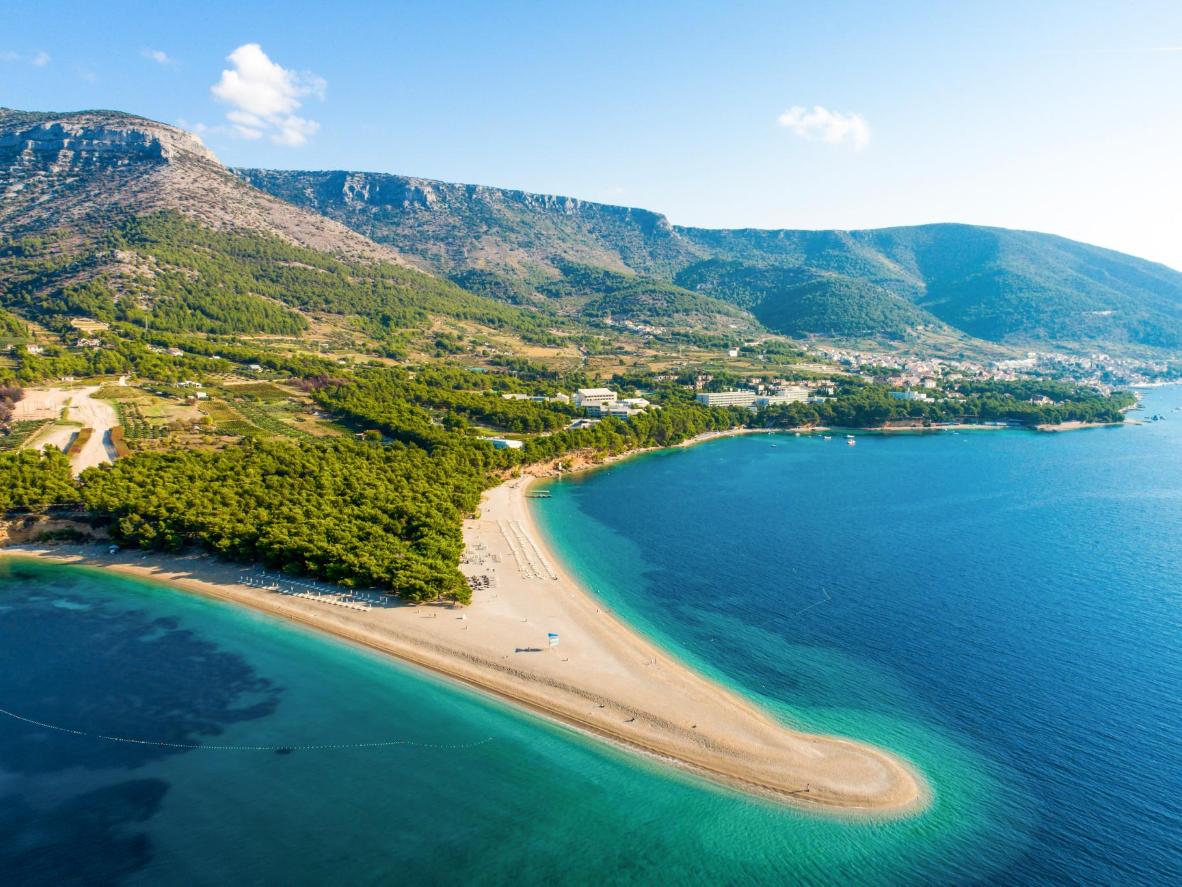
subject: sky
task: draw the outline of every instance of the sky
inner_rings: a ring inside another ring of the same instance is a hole
[[[0,106],[31,110],[118,109],[194,129],[227,165],[381,171],[558,194],[658,210],[676,224],[707,227],[862,228],[953,221],[1045,231],[1143,256],[1182,270],[1182,4],[1180,0],[965,2],[472,3],[322,2],[40,2],[9,5],[0,15]]]

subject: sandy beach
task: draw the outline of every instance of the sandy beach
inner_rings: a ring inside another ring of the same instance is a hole
[[[379,605],[314,594],[283,580],[276,591],[256,568],[234,566],[203,555],[164,556],[131,550],[109,554],[103,546],[17,547],[0,553],[98,566],[251,607],[387,653],[506,699],[583,731],[683,767],[714,780],[816,810],[856,815],[899,816],[921,809],[927,797],[922,779],[889,752],[845,739],[805,734],[786,728],[749,701],[696,673],[618,620],[567,575],[535,527],[525,496],[530,477],[507,482],[485,493],[479,518],[464,522],[468,550],[462,568],[478,585],[469,607]],[[558,634],[559,646],[549,646],[549,633]]]

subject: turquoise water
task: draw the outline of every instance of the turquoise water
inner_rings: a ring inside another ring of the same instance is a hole
[[[995,431],[898,437],[861,435],[855,448],[835,438],[753,435],[645,456],[613,468],[551,484],[553,499],[537,501],[539,514],[567,560],[603,599],[702,668],[759,699],[791,723],[880,742],[914,760],[935,789],[934,808],[913,822],[856,833],[836,829],[832,839],[867,866],[856,879],[1018,883],[1182,883],[1182,414],[1182,389],[1149,392],[1145,410],[1168,420],[1138,427],[1048,435]]]
[[[555,485],[538,512],[567,559],[607,602],[699,666],[762,701],[789,722],[884,743],[909,757],[930,779],[936,798],[926,814],[900,822],[858,823],[811,817],[726,792],[632,757],[372,654],[236,608],[91,570],[0,561],[0,708],[40,724],[0,716],[0,877],[13,884],[616,883],[1167,883],[1182,876],[1180,585],[1177,577],[1182,488],[1182,390],[1153,391],[1147,402],[1170,421],[1137,428],[1053,436],[1006,433],[860,439],[858,446],[790,436],[737,438],[645,457]],[[116,742],[99,736],[154,740],[168,746]]]

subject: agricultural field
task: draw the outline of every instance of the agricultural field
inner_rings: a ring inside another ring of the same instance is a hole
[[[19,421],[12,423],[10,432],[0,436],[0,451],[17,450],[39,433],[51,423],[43,420],[30,420],[28,421]]]
[[[128,448],[133,451],[160,445],[172,439],[178,434],[190,431],[193,426],[201,422],[203,417],[197,405],[184,399],[184,395],[174,396],[167,392],[164,396],[149,390],[133,386],[109,385],[104,386],[96,396],[113,402],[123,430],[123,439]]]

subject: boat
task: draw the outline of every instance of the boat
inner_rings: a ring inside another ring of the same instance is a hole
[[[822,439],[827,441],[832,439],[832,435],[824,435]]]
[[[855,446],[856,445],[856,441],[857,440],[852,437],[851,437],[847,439],[847,445],[851,446]]]

